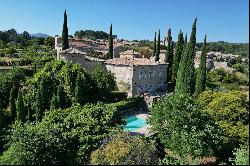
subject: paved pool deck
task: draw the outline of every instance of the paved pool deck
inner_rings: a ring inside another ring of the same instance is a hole
[[[144,126],[145,127],[140,128],[133,133],[138,133],[138,134],[146,136],[150,136],[151,135],[150,131],[151,125],[148,124]],[[140,113],[142,114],[137,114],[136,117],[140,118],[145,120],[149,118],[148,117],[152,116],[151,115],[144,113]]]

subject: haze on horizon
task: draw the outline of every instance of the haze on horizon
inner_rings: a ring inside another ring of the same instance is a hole
[[[221,41],[237,43],[248,43],[249,39],[249,0],[217,0],[203,1],[197,0],[183,1],[179,0],[175,1],[171,0],[131,0],[121,1],[111,0],[107,1],[101,0],[89,0],[83,1],[77,0],[73,1],[67,0],[55,0],[51,1],[47,0],[40,1],[24,0],[10,0],[6,1],[0,0],[0,21],[1,19],[0,31],[7,30],[13,28],[19,32],[28,31],[30,34],[41,33],[47,34],[52,36],[57,35],[61,35],[63,20],[63,11],[67,9],[69,34],[74,35],[75,31],[90,29],[108,32],[111,22],[113,25],[113,33],[117,35],[119,39],[136,40],[141,40],[146,39],[153,40],[154,32],[161,30],[161,37],[164,37],[169,27],[172,31],[173,40],[176,41],[180,30],[189,35],[191,31],[191,27],[195,17],[198,17],[197,28],[197,42],[202,42],[206,33],[208,41]]]

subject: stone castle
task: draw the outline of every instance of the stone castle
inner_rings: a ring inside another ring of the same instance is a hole
[[[89,71],[93,69],[94,66],[98,64],[103,66],[107,70],[114,74],[116,83],[116,90],[127,92],[129,98],[134,96],[141,95],[146,93],[154,96],[161,92],[166,91],[167,72],[168,64],[163,61],[155,62],[154,58],[150,59],[143,58],[139,53],[132,50],[123,51],[118,43],[114,47],[114,58],[112,59],[105,60],[98,58],[91,57],[86,54],[86,47],[78,47],[79,44],[73,42],[77,41],[70,39],[70,48],[66,50],[62,50],[61,43],[62,41],[60,37],[56,36],[55,39],[55,48],[57,51],[57,58],[65,61],[69,61],[73,62],[78,63],[84,68]],[[100,43],[92,42],[94,43],[88,44],[92,47],[87,49],[93,49],[103,51],[101,48]],[[104,47],[106,47],[108,43],[103,43]],[[81,41],[82,44],[87,41]]]

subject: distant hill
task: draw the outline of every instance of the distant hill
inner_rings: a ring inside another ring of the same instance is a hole
[[[49,37],[49,35],[40,33],[35,33],[37,34],[30,34],[30,36],[40,38],[45,38]]]

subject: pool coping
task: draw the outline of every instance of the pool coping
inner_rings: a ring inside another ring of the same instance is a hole
[[[138,135],[136,134],[141,135],[148,136],[150,135],[150,131],[151,125],[147,124],[145,126],[138,129],[134,131],[126,131],[129,132],[134,135]],[[138,115],[138,111],[137,113],[129,115],[130,116],[124,116],[127,118],[134,116],[136,116],[138,118],[145,120],[146,120],[152,115],[150,115],[146,113],[139,113]]]

